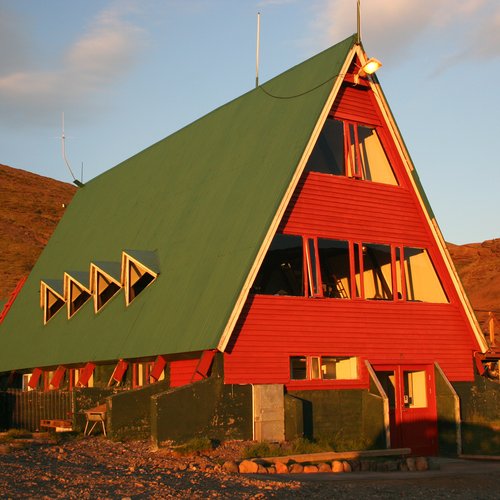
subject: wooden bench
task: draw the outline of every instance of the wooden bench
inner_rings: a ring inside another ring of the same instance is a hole
[[[42,419],[40,422],[40,428],[53,428],[57,432],[67,432],[72,431],[72,420],[56,419]]]

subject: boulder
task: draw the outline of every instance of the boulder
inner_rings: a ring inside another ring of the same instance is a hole
[[[428,461],[426,457],[417,457],[415,460],[415,466],[417,471],[427,471],[429,467]]]
[[[242,473],[257,473],[258,471],[258,464],[250,460],[243,460],[239,465],[239,472]]]
[[[343,461],[335,460],[332,463],[332,472],[337,473],[343,473],[344,471]]]
[[[303,472],[306,473],[317,473],[318,471],[318,467],[315,465],[305,465],[303,468]]]
[[[318,465],[318,472],[332,472],[332,468],[331,468],[330,464],[326,463],[322,463]]]
[[[275,465],[276,473],[280,474],[284,474],[289,473],[289,469],[287,465],[287,464],[280,462],[276,462]]]
[[[270,466],[266,468],[268,474],[276,474],[277,471],[275,466],[273,465]]]
[[[304,468],[301,464],[295,463],[294,463],[290,465],[289,468],[290,473],[302,473],[304,472]]]
[[[222,467],[223,472],[224,471],[230,473],[238,473],[239,471],[238,464],[234,461],[225,461]]]
[[[257,473],[262,474],[267,474],[267,470],[265,466],[261,464],[257,464],[258,467],[257,472]]]
[[[416,471],[416,462],[414,457],[407,457],[406,459],[406,463],[409,471],[411,472]]]
[[[350,463],[348,461],[344,461],[342,462],[343,468],[343,472],[349,473],[352,472],[352,468]]]

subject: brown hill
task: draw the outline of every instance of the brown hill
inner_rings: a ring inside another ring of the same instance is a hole
[[[28,274],[51,235],[64,212],[64,206],[70,202],[75,192],[76,188],[72,185],[0,164],[0,274],[2,278],[0,282],[0,301],[4,301],[11,293],[19,279]]]
[[[64,212],[64,205],[68,205],[76,190],[74,186],[0,164],[0,274],[3,278],[0,282],[0,301],[7,299],[19,279],[29,273]],[[448,244],[450,252],[471,302],[476,311],[479,321],[483,325],[487,317],[487,311],[495,311],[500,319],[500,238],[479,243],[460,245]]]

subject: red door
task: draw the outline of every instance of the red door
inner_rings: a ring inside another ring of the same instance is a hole
[[[389,399],[389,407],[391,448],[410,447],[413,455],[436,455],[438,450],[437,441],[437,415],[434,384],[434,373],[432,365],[381,365],[375,367],[376,374]]]

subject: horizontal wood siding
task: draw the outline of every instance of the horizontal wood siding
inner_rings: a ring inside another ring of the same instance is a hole
[[[344,86],[341,89],[334,105],[332,108],[331,115],[340,120],[350,120],[372,125],[380,125],[382,121],[372,93],[368,88]]]
[[[359,356],[373,364],[396,363],[433,363],[437,361],[451,381],[473,380],[472,353],[474,346],[472,335],[457,306],[450,304],[438,304],[332,299],[314,299],[298,297],[270,296],[258,295],[250,298],[240,319],[225,357],[225,383],[287,383],[289,379],[289,356],[294,355],[316,355]]]
[[[307,234],[338,239],[360,240],[366,242],[405,243],[421,247],[427,247],[431,240],[423,215],[419,213],[414,197],[409,190],[405,188],[321,173],[309,172],[303,176],[287,210],[279,231],[292,234]]]
[[[202,377],[198,375],[194,376],[195,375],[195,371],[199,362],[198,358],[193,359],[170,361],[170,387],[177,387],[185,385],[197,380],[200,380]]]

